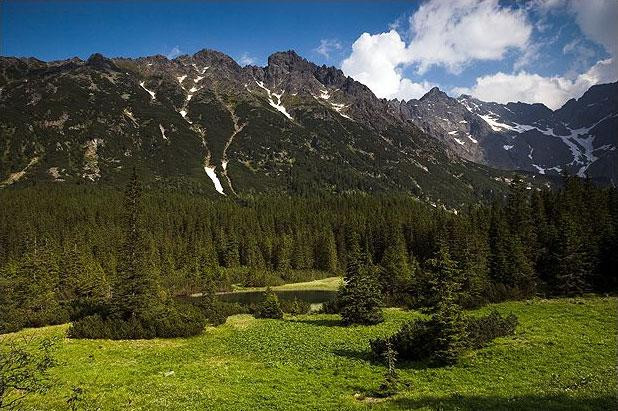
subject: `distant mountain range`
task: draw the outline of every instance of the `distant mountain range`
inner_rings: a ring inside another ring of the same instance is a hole
[[[109,184],[123,183],[130,168],[137,167],[147,184],[217,195],[318,191],[407,192],[422,199],[454,206],[503,192],[515,169],[530,171],[530,184],[546,184],[548,179],[531,173],[557,174],[561,169],[613,183],[617,179],[616,145],[616,83],[593,87],[578,101],[573,100],[555,112],[540,104],[510,103],[506,105],[482,102],[465,95],[455,100],[435,88],[419,100],[404,102],[379,99],[365,86],[332,67],[318,66],[290,51],[271,54],[266,67],[240,66],[231,58],[214,50],[203,50],[191,56],[185,55],[169,60],[161,55],[141,58],[107,58],[97,53],[85,61],[75,58],[63,61],[45,62],[32,58],[0,57],[0,187],[46,181]]]
[[[563,170],[576,175],[615,185],[618,177],[618,83],[592,86],[580,99],[571,99],[560,109],[553,111],[542,104],[511,103],[503,104],[481,101],[465,94],[456,99],[435,88],[419,99],[405,102],[392,101],[391,112],[398,114],[448,146],[450,150],[469,160],[503,169],[522,170],[544,174],[560,174]]]

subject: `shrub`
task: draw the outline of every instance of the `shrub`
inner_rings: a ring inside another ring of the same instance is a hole
[[[6,307],[0,306],[0,334],[9,333],[17,331],[21,329],[25,326],[24,317],[24,313],[20,310],[16,308],[12,307]]]
[[[467,319],[466,327],[467,335],[467,346],[471,348],[481,348],[496,338],[514,334],[518,321],[517,317],[513,314],[503,317],[494,309],[488,315],[476,318],[471,318]]]
[[[202,314],[208,322],[215,326],[223,324],[226,322],[227,317],[238,314],[246,314],[250,312],[248,307],[239,303],[221,301],[215,298],[211,299],[197,298],[193,298],[189,300],[190,304],[197,308]]]
[[[181,311],[174,305],[158,307],[150,312],[139,315],[133,315],[127,319],[110,316],[105,318],[97,314],[85,317],[73,323],[68,331],[68,337],[72,338],[95,339],[111,339],[115,340],[126,339],[142,339],[187,337],[201,334],[205,325],[205,318],[198,309],[187,305]]]
[[[435,350],[435,342],[437,338],[437,329],[434,321],[430,319],[423,319],[405,323],[399,331],[389,338],[380,338],[370,341],[371,350],[377,358],[383,358],[387,349],[387,341],[390,340],[399,360],[410,361],[420,361],[429,358]]]
[[[268,287],[265,292],[265,299],[257,307],[254,314],[256,318],[268,318],[279,319],[283,318],[283,312],[280,305],[279,300],[275,293]]]
[[[339,303],[337,298],[334,299],[323,303],[320,310],[320,313],[329,314],[338,314],[340,311]]]
[[[436,365],[442,363],[435,361],[435,355],[441,348],[438,340],[440,333],[440,323],[433,318],[413,321],[404,324],[398,332],[389,337],[394,349],[398,354],[397,359],[407,361],[418,361],[429,360]],[[469,349],[477,349],[483,347],[496,338],[514,334],[518,321],[516,316],[512,314],[503,318],[497,311],[493,311],[489,314],[482,317],[465,319],[466,338],[463,342],[463,347]],[[383,357],[387,348],[387,338],[379,338],[369,342],[374,355],[379,358]]]
[[[23,409],[20,401],[30,394],[44,392],[50,385],[48,370],[58,364],[54,356],[56,340],[47,338],[39,342],[37,346],[27,343],[11,341],[7,344],[0,345],[0,409]]]
[[[299,315],[309,313],[311,306],[308,302],[295,298],[292,300],[280,300],[280,306],[283,312],[288,313],[294,315]]]
[[[104,315],[109,315],[109,305],[105,303],[102,299],[86,298],[75,298],[64,305],[69,317],[69,320],[74,321],[98,313]]]
[[[36,327],[66,323],[69,319],[69,313],[63,308],[59,304],[55,303],[38,310],[30,310],[27,314],[25,326]]]

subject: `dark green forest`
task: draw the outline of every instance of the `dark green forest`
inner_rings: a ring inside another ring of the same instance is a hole
[[[127,195],[121,190],[97,186],[46,184],[0,191],[0,332],[67,321],[86,314],[98,305],[119,297],[113,295],[126,272],[139,272],[145,286],[162,300],[203,291],[229,290],[233,283],[248,286],[276,285],[344,274],[350,253],[362,252],[374,269],[386,304],[419,307],[432,305],[432,260],[440,249],[447,249],[456,267],[462,289],[456,296],[464,308],[510,299],[525,299],[533,296],[576,295],[588,292],[611,293],[618,288],[618,189],[598,187],[585,180],[565,176],[560,190],[530,190],[522,180],[514,180],[505,199],[455,212],[432,207],[404,194],[377,195],[351,194],[343,195],[279,196],[209,199],[202,196],[169,191],[140,190],[133,223],[127,221]],[[140,266],[126,268],[127,244],[132,245],[130,224],[140,224]]]

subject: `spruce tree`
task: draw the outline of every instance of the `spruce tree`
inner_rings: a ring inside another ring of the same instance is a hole
[[[338,263],[336,246],[334,234],[330,228],[327,228],[322,235],[318,244],[318,248],[316,251],[316,268],[332,273],[336,273]]]
[[[135,168],[125,192],[124,211],[125,236],[119,252],[119,258],[115,283],[112,292],[112,313],[121,318],[127,320],[132,316],[143,314],[148,311],[150,307],[157,303],[157,285],[147,260],[147,249],[142,229],[141,202],[142,189]]]
[[[264,300],[259,304],[255,314],[256,318],[264,318],[279,319],[283,318],[283,312],[280,306],[279,300],[276,294],[272,291],[270,287],[267,287],[264,294]]]
[[[589,262],[589,258],[582,243],[581,237],[576,227],[576,223],[568,216],[563,216],[560,220],[557,242],[553,253],[555,289],[558,294],[567,295],[580,295],[589,289],[588,277],[590,273],[591,266]]]
[[[435,304],[431,307],[433,324],[436,332],[436,346],[432,355],[431,361],[438,365],[447,365],[456,363],[465,345],[466,334],[465,329],[465,324],[461,308],[457,303],[457,294],[461,286],[457,281],[459,274],[454,261],[450,257],[448,248],[442,244],[435,257],[428,261],[428,269],[433,273],[433,283],[432,292],[436,297]]]
[[[347,259],[346,273],[344,277],[344,283],[338,294],[338,299],[343,324],[347,325],[356,324],[370,325],[379,323],[383,321],[383,316],[381,308],[382,298],[375,268],[370,262],[370,258],[366,252],[361,253],[357,238],[352,241]]]
[[[403,295],[410,291],[413,282],[412,273],[409,263],[404,239],[400,229],[393,231],[387,240],[388,242],[380,263],[381,269],[381,282],[383,294],[392,297],[399,295]]]

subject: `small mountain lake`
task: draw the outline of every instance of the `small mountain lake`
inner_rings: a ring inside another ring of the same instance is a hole
[[[292,300],[297,299],[312,304],[323,303],[334,299],[338,291],[322,290],[273,290],[279,299],[288,300]],[[264,291],[238,291],[236,292],[229,292],[219,293],[216,295],[220,300],[228,302],[234,302],[244,304],[258,303],[264,299]]]

